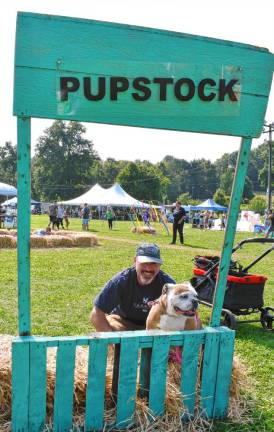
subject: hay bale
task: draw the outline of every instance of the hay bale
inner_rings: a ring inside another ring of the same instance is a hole
[[[183,411],[180,389],[181,379],[180,375],[182,366],[174,363],[169,363],[167,375],[167,384],[166,413],[162,418],[158,418],[151,422],[153,417],[147,405],[147,401],[137,397],[136,402],[135,418],[136,426],[131,432],[151,431],[176,432],[182,430],[181,419],[181,415]],[[11,348],[12,336],[4,335],[0,337],[0,431],[10,431],[11,401]],[[243,424],[250,420],[246,416],[250,408],[247,401],[241,396],[241,391],[245,388],[247,380],[247,373],[245,368],[237,357],[234,357],[233,368],[232,383],[230,393],[229,419]],[[74,384],[74,423],[79,425],[83,424],[84,420],[88,364],[88,348],[79,346],[76,351],[75,381]],[[52,421],[55,382],[56,360],[56,348],[48,348],[47,363],[47,421],[50,425]],[[106,400],[105,421],[110,423],[115,420],[115,405],[112,398],[111,391],[113,363],[113,348],[109,345],[109,351],[106,375]],[[212,422],[207,421],[204,417],[196,415],[194,420],[183,427],[185,431],[194,432],[200,432],[212,429]]]
[[[0,235],[0,248],[16,248],[17,246],[17,237],[16,237],[12,235]]]
[[[146,226],[142,226],[140,227],[133,227],[131,230],[132,233],[147,234],[151,234],[155,235],[156,233],[156,232],[155,228]]]
[[[96,236],[86,233],[88,234],[84,234],[75,234],[71,236],[73,239],[74,245],[78,247],[90,247],[94,246],[98,244],[98,239]]]
[[[54,247],[52,248],[61,247],[72,247],[74,246],[73,241],[70,237],[63,236],[54,234],[54,235],[45,236],[47,241],[47,247]]]
[[[31,234],[31,238],[30,243],[32,248],[44,248],[75,247],[90,247],[98,245],[98,239],[96,236],[89,233],[79,233],[72,231],[59,230],[61,231],[54,231],[53,234],[45,235],[39,235],[35,234],[35,232]]]
[[[31,248],[47,248],[47,240],[46,236],[31,235],[30,242],[30,244]]]

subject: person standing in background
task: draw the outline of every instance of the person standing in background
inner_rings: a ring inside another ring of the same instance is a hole
[[[182,244],[184,243],[183,230],[184,222],[186,213],[184,207],[183,209],[182,204],[181,202],[177,200],[175,204],[175,208],[173,212],[173,219],[174,217],[173,224],[173,239],[171,243],[169,244],[176,244],[177,232],[178,231],[180,239],[180,243]]]
[[[88,206],[86,202],[81,212],[82,220],[82,230],[84,231],[88,231],[89,229],[89,217],[90,211]]]
[[[106,216],[106,218],[108,222],[108,226],[111,231],[113,228],[114,213],[111,207],[107,207]]]

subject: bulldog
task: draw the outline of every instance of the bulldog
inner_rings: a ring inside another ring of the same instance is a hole
[[[162,291],[162,294],[159,299],[154,302],[146,320],[146,330],[155,329],[161,329],[166,331],[187,330],[194,330],[200,328],[200,321],[197,315],[198,301],[198,297],[196,291],[189,282],[184,282],[180,284],[165,284]]]

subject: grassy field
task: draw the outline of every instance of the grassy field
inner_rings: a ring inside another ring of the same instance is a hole
[[[136,247],[141,241],[153,241],[161,247],[164,263],[162,267],[178,281],[191,279],[193,264],[192,259],[196,254],[209,255],[220,253],[224,232],[203,231],[192,229],[189,225],[185,225],[185,246],[169,246],[170,239],[160,224],[156,224],[157,236],[150,236],[131,233],[131,222],[115,222],[113,231],[109,231],[105,221],[91,221],[91,231],[99,236],[99,246],[92,248],[56,249],[31,250],[31,287],[32,333],[36,335],[77,335],[88,334],[92,329],[89,322],[89,315],[95,295],[111,276],[122,269],[131,265]],[[249,395],[255,402],[250,414],[251,423],[247,424],[216,423],[214,431],[269,431],[274,430],[273,423],[273,334],[264,331],[259,323],[238,325],[236,336],[236,351],[249,370],[250,390]],[[0,333],[17,335],[17,289],[16,250],[1,250],[0,329]],[[274,305],[274,276],[273,255],[270,254],[254,267],[253,272],[267,275],[268,279],[264,295],[265,305]],[[257,245],[248,245],[234,255],[243,264],[249,264],[265,247]],[[48,220],[47,216],[32,216],[32,228],[41,228],[46,226]],[[71,219],[70,229],[81,230],[81,223],[79,219]],[[202,309],[201,313],[205,326],[209,319],[209,309]],[[236,237],[235,243],[246,237],[253,235],[240,232]]]

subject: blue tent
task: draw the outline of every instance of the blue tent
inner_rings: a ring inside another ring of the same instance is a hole
[[[200,211],[204,210],[226,212],[228,211],[228,208],[220,205],[216,203],[213,199],[207,199],[207,200],[196,206],[191,206],[191,210],[200,210]]]

